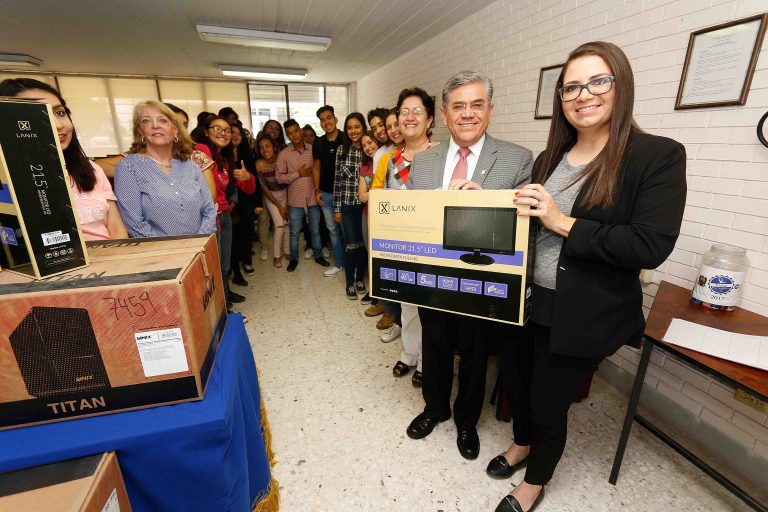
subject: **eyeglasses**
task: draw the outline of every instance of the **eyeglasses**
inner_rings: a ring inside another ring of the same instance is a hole
[[[161,127],[166,127],[171,124],[170,120],[166,117],[162,116],[163,117],[150,118],[152,117],[145,117],[141,118],[140,123],[143,127],[148,127],[156,124]]]
[[[408,108],[403,108],[399,110],[399,115],[406,117],[412,113],[415,116],[419,116],[424,113],[426,113],[426,109],[419,107],[417,107],[412,109]]]
[[[598,78],[597,78],[584,84],[570,84],[557,89],[562,101],[571,101],[576,100],[580,95],[585,88],[591,95],[601,95],[609,92],[612,88],[613,83],[617,77],[610,75]]]
[[[483,101],[476,101],[469,104],[462,102],[456,102],[451,104],[449,108],[452,112],[456,114],[460,114],[464,112],[469,108],[470,111],[474,113],[481,113],[485,111],[487,107],[487,103]]]
[[[212,126],[208,128],[216,134],[220,134],[231,135],[233,131],[229,128],[223,128],[220,126]]]

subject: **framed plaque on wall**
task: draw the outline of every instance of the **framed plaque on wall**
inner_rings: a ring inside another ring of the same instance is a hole
[[[691,33],[675,105],[675,109],[685,109],[745,104],[766,29],[768,14],[763,14],[699,30]]]
[[[557,82],[564,64],[559,64],[542,68],[541,67],[538,87],[536,105],[534,119],[551,119],[553,111],[553,104]]]

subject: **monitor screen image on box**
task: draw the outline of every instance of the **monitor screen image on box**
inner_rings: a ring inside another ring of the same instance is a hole
[[[493,264],[495,260],[490,256],[482,253],[499,254],[515,254],[516,226],[516,208],[445,206],[444,213],[443,247],[448,250],[469,251],[460,257],[461,261],[475,265],[488,265]]]

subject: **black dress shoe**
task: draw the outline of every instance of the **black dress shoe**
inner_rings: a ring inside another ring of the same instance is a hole
[[[287,267],[287,271],[290,272],[296,271],[295,270],[298,264],[298,261],[296,260],[291,260],[288,265]]]
[[[535,510],[542,499],[544,495],[544,489],[542,486],[541,492],[529,510],[525,511],[521,505],[515,497],[511,495],[505,496],[496,508],[494,512],[532,512]]]
[[[248,286],[248,282],[241,276],[240,276],[233,278],[232,283],[241,286]]]
[[[413,439],[421,439],[429,435],[437,424],[446,421],[451,417],[450,413],[445,416],[438,418],[432,418],[424,413],[417,415],[407,428],[407,435]]]
[[[325,258],[321,257],[317,257],[316,259],[315,257],[315,262],[319,264],[324,267],[330,267],[330,264]]]
[[[499,455],[491,460],[488,464],[486,471],[489,476],[496,479],[505,479],[510,477],[517,471],[527,465],[528,459],[528,455],[516,464],[510,465],[504,455]]]
[[[459,429],[457,437],[457,445],[460,453],[465,459],[473,460],[477,458],[479,453],[479,446],[480,444],[478,435],[476,429],[472,428],[473,429]]]
[[[229,293],[229,301],[233,303],[241,303],[245,301],[246,299],[245,297],[241,295],[231,291]]]

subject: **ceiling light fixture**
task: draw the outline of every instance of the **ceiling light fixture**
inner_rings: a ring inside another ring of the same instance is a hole
[[[285,33],[233,28],[197,24],[196,28],[201,40],[208,42],[256,47],[260,47],[313,52],[319,52],[326,51],[331,43],[331,37],[311,36],[300,34]]]
[[[243,66],[235,65],[219,65],[222,74],[226,76],[249,78],[276,79],[287,80],[300,80],[305,78],[308,72],[307,69],[284,68],[272,67]]]
[[[25,67],[39,67],[43,64],[43,60],[24,54],[0,54],[0,66]]]

